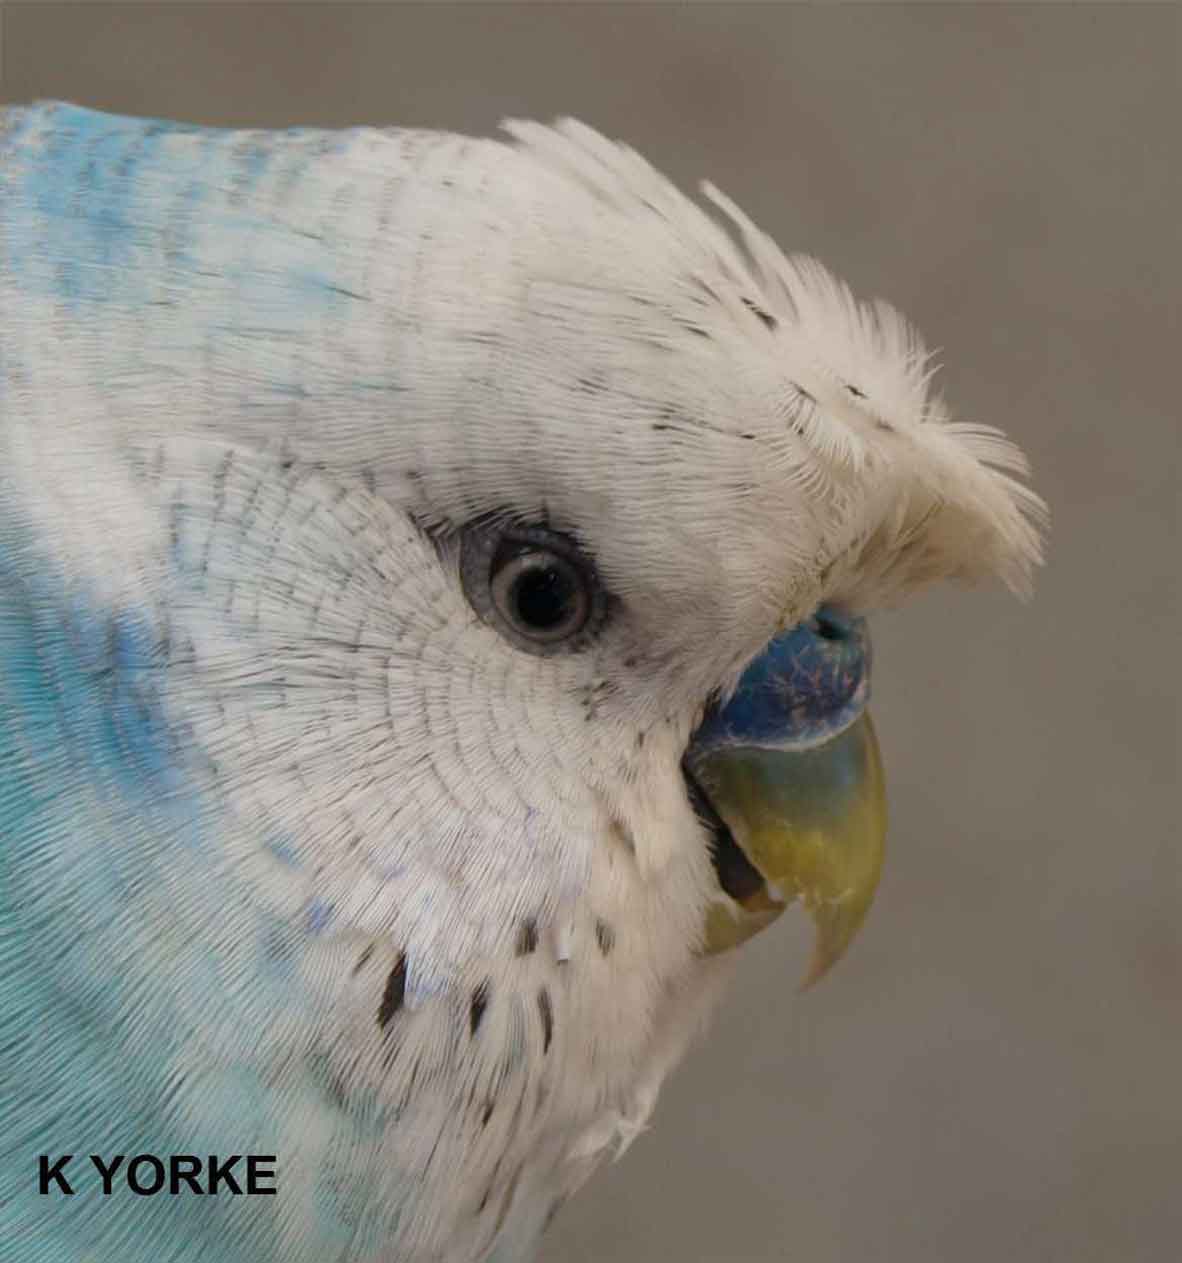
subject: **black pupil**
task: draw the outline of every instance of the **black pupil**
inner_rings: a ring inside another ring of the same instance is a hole
[[[529,569],[520,575],[513,587],[513,598],[516,612],[522,623],[537,630],[549,630],[561,623],[568,615],[575,596],[575,587],[570,573],[563,567],[547,565]]]

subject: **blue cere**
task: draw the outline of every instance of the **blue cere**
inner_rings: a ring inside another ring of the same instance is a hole
[[[697,755],[724,745],[760,746],[780,749],[805,748],[825,742],[850,726],[863,711],[868,700],[871,658],[867,622],[829,606],[820,606],[812,618],[774,638],[744,673],[735,692],[724,708],[711,710],[693,737],[692,748]]]

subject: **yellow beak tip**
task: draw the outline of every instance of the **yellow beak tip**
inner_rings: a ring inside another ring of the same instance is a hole
[[[868,714],[824,745],[806,750],[727,749],[711,756],[698,775],[738,845],[767,884],[762,892],[726,910],[716,907],[707,920],[706,951],[728,950],[766,926],[795,898],[804,904],[816,927],[815,947],[800,990],[807,990],[820,980],[844,954],[869,911],[882,870],[886,828],[885,790],[878,744]]]

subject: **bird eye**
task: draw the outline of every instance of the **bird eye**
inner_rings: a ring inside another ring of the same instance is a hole
[[[568,537],[544,528],[519,527],[495,533],[478,528],[465,532],[461,555],[461,576],[466,595],[476,612],[518,647],[534,653],[545,654],[581,648],[598,627],[604,611],[604,596],[591,563]]]
[[[543,643],[564,639],[582,629],[586,622],[590,601],[582,576],[570,562],[556,553],[541,549],[530,549],[494,559],[491,576],[491,593],[498,611],[523,635]]]

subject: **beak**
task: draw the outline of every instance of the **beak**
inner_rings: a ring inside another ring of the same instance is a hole
[[[887,819],[883,771],[873,727],[865,708],[869,682],[869,642],[864,623],[823,607],[812,620],[775,639],[746,672],[729,704],[708,714],[686,753],[683,766],[698,813],[713,830],[713,856],[723,893],[708,913],[704,951],[714,953],[736,946],[772,922],[794,900],[803,904],[816,925],[815,949],[803,986],[814,983],[843,955],[869,911],[882,869]]]

